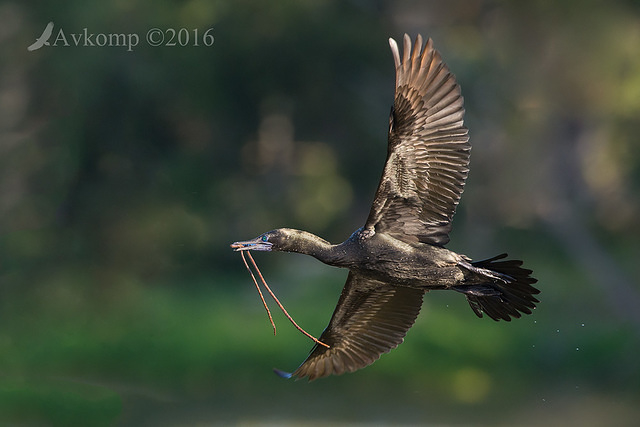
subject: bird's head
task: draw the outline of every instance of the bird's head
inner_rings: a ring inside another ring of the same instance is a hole
[[[292,231],[291,229],[278,229],[267,232],[251,240],[234,242],[230,246],[236,251],[256,250],[257,251],[286,251],[290,250]]]

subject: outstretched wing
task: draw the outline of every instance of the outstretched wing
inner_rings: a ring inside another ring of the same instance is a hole
[[[396,41],[389,39],[396,67],[396,87],[394,104],[391,112],[388,139],[388,156],[382,177],[365,228],[389,234],[403,241],[445,245],[449,240],[448,234],[451,229],[451,221],[460,198],[468,172],[470,146],[468,131],[463,125],[464,107],[459,86],[430,39],[422,50],[422,37],[418,35],[412,51],[410,36],[405,34],[402,61]]]
[[[331,347],[316,345],[303,363],[292,375],[300,378],[307,377],[312,380],[333,374],[338,375],[347,372],[352,372],[369,365],[379,358],[382,353],[388,352],[399,345],[414,322],[421,308],[424,290],[393,286],[350,272],[334,313],[328,326],[318,339]]]

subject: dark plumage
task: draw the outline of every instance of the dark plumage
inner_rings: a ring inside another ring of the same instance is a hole
[[[451,221],[460,198],[468,172],[470,144],[467,130],[463,124],[464,108],[459,86],[429,39],[423,49],[422,37],[418,35],[412,50],[410,37],[405,34],[402,58],[395,40],[389,39],[396,67],[396,90],[389,125],[387,162],[366,223],[341,244],[334,245],[308,232],[284,228],[267,232],[255,239],[231,244],[235,250],[273,250],[308,254],[327,264],[350,269],[346,283],[329,324],[319,339],[330,347],[315,345],[307,359],[292,375],[312,379],[358,370],[374,362],[382,354],[399,345],[419,313],[425,292],[436,289],[452,289],[465,295],[474,313],[480,318],[485,314],[495,320],[510,320],[532,312],[538,300],[533,296],[540,292],[532,286],[537,280],[530,276],[532,271],[521,267],[522,261],[502,260],[507,254],[477,262],[442,247],[449,241]]]

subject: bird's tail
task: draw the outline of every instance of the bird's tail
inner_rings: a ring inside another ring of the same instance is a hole
[[[471,263],[464,267],[487,278],[488,280],[479,284],[457,286],[454,289],[465,294],[468,302],[475,314],[479,317],[483,317],[483,312],[496,321],[502,319],[509,322],[512,317],[517,318],[521,317],[521,313],[530,314],[539,300],[533,296],[541,292],[531,285],[538,281],[531,276],[532,271],[521,267],[523,262],[519,260],[501,260],[507,257],[506,253],[488,259]]]

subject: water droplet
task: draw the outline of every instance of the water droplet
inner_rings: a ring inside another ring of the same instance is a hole
[[[557,329],[556,332],[559,333],[560,331],[560,329]]]
[[[579,349],[580,348],[576,347],[576,351],[579,351]]]
[[[586,324],[582,323],[581,326],[584,327],[585,325]]]

